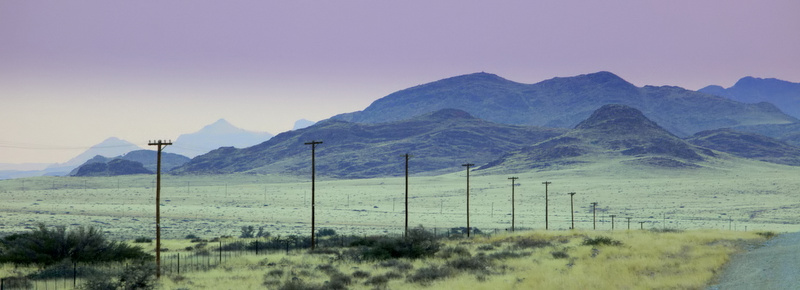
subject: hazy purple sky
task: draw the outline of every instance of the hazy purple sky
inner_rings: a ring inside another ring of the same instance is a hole
[[[375,100],[397,90],[448,77],[482,71],[494,73],[511,80],[526,83],[605,70],[613,72],[636,85],[674,85],[695,90],[712,83],[727,87],[743,76],[771,77],[800,82],[800,1],[732,1],[726,0],[652,1],[205,1],[9,0],[0,1],[0,94],[1,100],[0,163],[63,162],[112,135],[145,146],[148,139],[174,139],[223,118],[244,129],[277,133],[290,129],[297,119],[321,120],[339,113],[361,110]]]

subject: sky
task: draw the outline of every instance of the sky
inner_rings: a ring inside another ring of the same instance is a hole
[[[608,70],[636,85],[672,85],[694,90],[713,84],[729,87],[743,76],[768,77],[800,82],[800,16],[800,0],[756,1],[708,0],[643,1],[476,1],[472,0],[444,1],[364,1],[150,0],[124,1],[90,0],[62,1],[0,0],[0,163],[53,163],[66,161],[107,138],[117,137],[147,148],[148,139],[176,139],[180,134],[191,133],[222,118],[243,129],[277,134],[291,129],[296,119],[322,120],[337,114],[362,110],[375,100],[399,90],[445,78],[484,71],[521,83],[535,83],[555,77],[565,77]]]

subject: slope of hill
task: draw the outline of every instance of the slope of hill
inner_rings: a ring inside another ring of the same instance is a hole
[[[741,157],[755,159],[767,162],[796,166],[800,166],[800,147],[792,146],[784,142],[758,134],[741,132],[728,129],[713,130],[700,132],[687,139],[689,143],[711,149],[732,154]]]
[[[310,174],[311,149],[303,143],[314,140],[323,141],[316,149],[317,174],[334,177],[355,178],[402,175],[404,171],[402,155],[408,153],[414,155],[410,163],[410,173],[425,172],[431,174],[461,170],[461,164],[467,162],[479,164],[494,160],[508,152],[561,134],[565,130],[498,124],[479,119],[461,110],[445,109],[407,120],[377,124],[361,124],[335,120],[326,120],[304,129],[282,133],[259,145],[242,149],[228,147],[218,149],[192,159],[189,163],[172,171],[177,174],[211,174],[240,172],[259,173]]]
[[[488,73],[479,73],[454,77],[402,90],[375,101],[364,110],[335,116],[331,119],[362,123],[377,123],[407,119],[417,115],[445,108],[461,109],[479,118],[498,123],[570,128],[587,118],[596,110],[605,104],[623,104],[637,109],[669,131],[679,136],[688,136],[699,131],[744,125],[773,124],[786,124],[799,121],[783,113],[774,106],[766,103],[745,104],[720,97],[675,87],[637,87],[609,72],[600,72],[573,77],[556,78],[533,84],[516,83]]]
[[[593,162],[598,159],[618,158],[623,157],[628,164],[643,164],[662,167],[676,167],[680,168],[697,167],[695,163],[716,155],[710,150],[694,146],[667,131],[643,115],[641,111],[624,105],[604,105],[588,118],[580,123],[572,130],[560,136],[518,150],[488,164],[479,169],[499,168],[518,170],[546,167],[555,164],[569,164]]]
[[[241,129],[232,125],[224,119],[220,119],[214,123],[206,126],[194,133],[180,135],[173,143],[173,145],[165,148],[163,152],[169,152],[187,156],[191,158],[218,148],[230,146],[240,148],[252,146],[265,141],[271,138],[273,135],[265,132],[254,132]]]
[[[800,118],[800,84],[773,78],[757,78],[748,76],[740,79],[735,85],[729,88],[713,85],[703,88],[697,91],[729,98],[736,101],[746,103],[751,103],[768,102],[774,104],[784,112],[796,118]]]

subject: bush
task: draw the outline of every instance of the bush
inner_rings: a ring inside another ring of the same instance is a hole
[[[450,267],[454,269],[463,270],[483,272],[487,272],[492,263],[490,259],[483,255],[479,255],[475,257],[459,257],[446,263],[446,266]]]
[[[323,228],[318,231],[316,235],[318,237],[334,236],[337,234],[335,230],[326,228]]]
[[[357,270],[352,273],[352,276],[355,278],[361,279],[370,277],[372,275],[368,272],[360,270]]]
[[[533,253],[529,252],[521,252],[521,253],[513,251],[508,250],[504,250],[504,251],[492,253],[488,255],[489,259],[496,260],[500,260],[514,258],[518,258],[530,256]]]
[[[243,226],[242,225],[240,238],[253,238],[254,236],[254,232],[255,230],[253,226]]]
[[[622,245],[622,242],[615,240],[614,240],[609,237],[601,236],[599,236],[595,238],[586,238],[583,242],[582,244],[585,245],[596,246],[603,245],[618,246]]]
[[[400,271],[404,272],[413,269],[413,265],[410,263],[395,259],[390,259],[392,260],[383,261],[378,264],[379,266],[387,268],[394,268]]]
[[[756,234],[763,237],[767,239],[770,239],[776,236],[777,234],[774,232],[770,231],[767,231],[763,232],[756,232]]]
[[[351,247],[358,247],[356,251],[345,254],[355,260],[384,260],[394,258],[406,258],[415,259],[434,255],[439,249],[441,245],[433,234],[420,227],[410,230],[405,238],[401,237],[396,238],[384,237],[370,237],[357,240],[351,243]]]
[[[151,238],[143,237],[139,237],[134,240],[134,243],[152,243],[152,239]]]
[[[471,254],[469,250],[464,247],[460,246],[455,246],[457,247],[448,247],[443,249],[437,253],[437,256],[444,259],[448,259],[454,256],[462,257],[466,256],[467,257],[471,256]]]
[[[156,267],[154,263],[149,261],[142,261],[132,265],[121,271],[111,274],[101,274],[89,277],[82,286],[81,288],[91,290],[98,289],[154,289],[157,282],[155,278],[156,272]]]
[[[193,234],[189,234],[185,236],[185,240],[186,239],[192,240],[199,239],[199,237]]]
[[[551,246],[551,242],[546,240],[540,239],[536,239],[527,237],[517,240],[515,245],[519,248],[523,249],[536,248],[541,248]]]
[[[101,231],[93,227],[79,227],[71,231],[62,226],[56,227],[53,231],[49,229],[41,222],[37,228],[28,233],[10,235],[0,241],[4,250],[0,256],[0,263],[9,263],[29,265],[49,266],[67,259],[74,262],[97,262],[120,261],[132,259],[139,259],[152,258],[152,256],[146,253],[139,247],[132,247],[127,244],[107,241]]]
[[[551,252],[551,255],[556,259],[562,259],[569,258],[569,256],[566,252],[566,251],[561,250],[563,251],[557,251]]]
[[[413,274],[408,276],[407,279],[408,282],[419,283],[424,285],[429,284],[434,281],[439,279],[443,279],[452,276],[454,273],[452,269],[448,267],[432,265],[428,267],[419,269]]]

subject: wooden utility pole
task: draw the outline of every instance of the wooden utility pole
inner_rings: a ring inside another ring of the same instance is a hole
[[[405,159],[405,228],[404,237],[408,237],[408,217],[409,213],[408,204],[408,197],[409,187],[408,183],[409,177],[409,158],[413,155],[406,154],[404,155]]]
[[[643,224],[646,222],[639,222],[640,224],[640,229],[643,230]]]
[[[511,180],[512,190],[512,223],[511,232],[515,231],[515,183],[518,178],[519,177],[510,177],[507,179]]]
[[[549,228],[549,224],[548,220],[549,216],[548,207],[549,200],[548,199],[548,186],[553,182],[546,181],[541,183],[545,185],[546,192],[545,190],[545,220],[546,230],[550,229]]]
[[[567,194],[571,195],[570,196],[571,212],[571,229],[575,230],[574,223],[574,209],[573,196],[577,193],[575,192],[571,192]]]
[[[462,166],[465,166],[467,175],[466,174],[467,180],[466,197],[467,197],[466,201],[467,227],[467,237],[470,237],[470,224],[469,205],[469,199],[470,195],[469,192],[470,188],[469,183],[469,172],[470,172],[469,168],[475,165],[467,162],[466,164],[462,164]]]
[[[630,225],[631,217],[626,217],[627,221],[627,229],[630,230]]]
[[[161,273],[161,238],[160,215],[160,205],[161,171],[161,155],[163,148],[167,146],[172,144],[171,140],[169,141],[158,140],[156,141],[149,141],[148,146],[157,146],[157,161],[156,196],[156,264],[157,266],[156,277],[160,279]]]
[[[591,204],[593,208],[593,229],[596,230],[596,207],[598,203],[599,202],[592,202]]]
[[[611,219],[612,227],[612,231],[613,231],[615,227],[614,226],[614,217],[615,219],[616,215],[610,215]]]
[[[311,145],[312,151],[312,192],[311,190],[312,196],[312,201],[311,205],[312,211],[311,235],[311,250],[315,250],[315,148],[317,144],[322,144],[322,141],[313,141],[303,143],[306,145]]]

